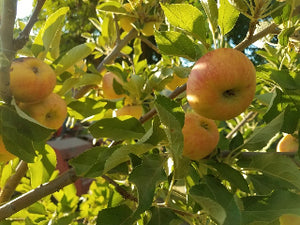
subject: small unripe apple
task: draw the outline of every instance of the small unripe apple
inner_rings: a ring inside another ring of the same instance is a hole
[[[31,104],[27,103],[19,103],[19,108],[29,115],[29,116],[33,118],[42,125],[48,128],[55,129],[57,130],[61,127],[67,116],[67,107],[66,103],[59,95],[55,93],[51,93],[50,95],[41,101],[40,102]]]
[[[120,116],[128,115],[137,118],[135,119],[139,119],[143,114],[143,107],[140,105],[129,105],[125,106],[121,108],[116,110],[116,115],[117,117]]]
[[[2,162],[6,162],[15,158],[16,158],[16,156],[9,152],[7,150],[3,142],[2,136],[0,136],[0,163]]]
[[[299,215],[289,214],[285,214],[281,216],[280,215],[279,222],[280,220],[280,225],[300,225],[300,217]]]
[[[202,116],[196,113],[192,112],[187,112],[185,115],[185,121],[183,126],[182,131],[184,138],[184,142],[183,155],[190,159],[194,160],[198,160],[203,158],[209,155],[216,147],[218,143],[219,139],[219,134],[217,126],[214,120],[209,119]]]
[[[121,84],[123,83],[120,78],[113,73],[111,72],[106,72],[102,79],[102,86],[103,96],[108,99],[116,99],[121,98],[125,96],[124,94],[117,94],[114,89],[113,86],[114,79],[115,80]]]
[[[128,32],[133,28],[132,24],[136,21],[136,18],[128,16],[121,16],[119,22],[120,20],[120,26],[124,31]]]
[[[158,27],[159,25],[159,23],[154,21],[148,21],[150,22],[146,22],[141,30],[141,33],[145,36],[150,36],[154,35],[155,27]]]
[[[33,57],[26,58],[19,58],[13,61],[11,65],[10,80],[10,87],[12,94],[17,101],[30,103],[37,102],[48,96],[53,90],[56,84],[56,75],[53,69],[47,64],[41,60]]]
[[[288,134],[281,138],[277,145],[276,150],[278,152],[297,152],[299,147],[299,141],[297,137],[291,134]]]
[[[255,68],[251,61],[240,51],[228,48],[221,48],[209,52],[200,58],[195,64],[192,69],[187,82],[187,90],[186,88],[187,100],[194,111],[208,118],[216,120],[226,120],[231,119],[237,116],[248,108],[254,98],[256,87],[256,73]]]

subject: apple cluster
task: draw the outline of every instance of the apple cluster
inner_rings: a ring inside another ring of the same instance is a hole
[[[67,106],[64,100],[57,94],[53,92],[56,82],[56,75],[53,69],[48,64],[41,60],[33,57],[28,57],[24,58],[18,58],[13,61],[11,65],[10,78],[10,88],[13,96],[19,108],[21,109],[40,124],[51,129],[57,129],[61,127],[67,115]]]
[[[198,160],[204,158],[212,152],[218,144],[219,136],[218,130],[214,120],[228,120],[237,116],[246,110],[249,106],[254,98],[256,87],[256,73],[255,68],[251,61],[241,52],[237,50],[228,48],[221,48],[209,52],[200,58],[194,65],[188,78],[186,93],[188,102],[193,111],[186,114],[184,126],[182,130],[184,137],[184,147],[183,154],[189,158],[194,160]]]

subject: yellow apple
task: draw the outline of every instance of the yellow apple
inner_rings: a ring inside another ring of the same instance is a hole
[[[173,76],[172,80],[166,85],[166,89],[167,88],[172,91],[174,91],[176,88],[181,86],[187,82],[188,78],[182,78],[178,76],[174,73]]]
[[[195,64],[192,69],[187,82],[187,88],[186,92],[188,101],[193,110],[205,117],[216,120],[226,120],[231,119],[237,116],[248,108],[254,98],[256,87],[256,73],[255,68],[251,61],[240,51],[228,48],[221,48],[209,52],[200,58]]]
[[[19,58],[13,61],[11,66],[10,79],[10,87],[12,94],[17,101],[30,103],[37,102],[48,96],[53,90],[56,84],[56,75],[53,69],[47,64],[41,60],[33,57],[26,58]]]
[[[146,22],[141,30],[141,33],[145,36],[150,36],[154,35],[155,27],[159,27],[159,23],[154,21],[148,21],[150,22]]]
[[[113,87],[113,84],[114,80],[121,84],[123,83],[120,78],[113,73],[111,72],[106,72],[102,79],[102,86],[103,96],[108,99],[116,99],[121,98],[125,96],[124,94],[120,94],[120,95],[116,93]]]
[[[280,220],[280,225],[300,225],[300,216],[292,214],[285,214],[281,216],[280,215],[279,222]]]
[[[214,120],[209,119],[202,116],[194,112],[187,112],[185,115],[185,121],[183,126],[182,131],[184,138],[184,142],[183,155],[190,159],[194,160],[198,160],[203,158],[209,155],[216,147],[218,143],[219,139],[219,134],[217,126]]]
[[[125,106],[121,108],[116,110],[116,115],[117,117],[120,116],[128,115],[137,118],[135,119],[139,119],[143,114],[143,107],[140,105],[129,105]]]
[[[291,134],[288,134],[281,138],[277,145],[276,150],[278,152],[297,152],[299,147],[299,141],[297,137]]]
[[[136,18],[128,16],[121,16],[119,22],[120,22],[120,26],[124,31],[128,32],[133,28],[132,24],[136,21]]]
[[[0,136],[0,163],[2,162],[6,162],[15,158],[16,158],[16,156],[9,152],[7,150],[3,142],[2,136]]]
[[[22,102],[18,105],[20,108],[22,110],[42,125],[49,128],[54,129],[59,129],[62,125],[67,116],[67,107],[66,103],[59,95],[55,93],[51,93],[50,95],[41,101],[40,102],[31,104],[27,103],[22,103]]]

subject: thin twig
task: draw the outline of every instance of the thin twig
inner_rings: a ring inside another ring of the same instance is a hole
[[[140,39],[153,50],[158,54],[161,54],[159,50],[156,45],[155,45],[149,40],[143,36],[139,36]]]
[[[126,46],[130,41],[136,37],[138,33],[137,30],[133,29],[123,38],[123,39],[118,42],[110,53],[110,54],[107,55],[98,66],[97,69],[100,73],[105,69],[105,65],[111,63],[119,54],[122,48]],[[74,96],[75,99],[78,99],[85,95],[93,86],[89,85],[90,86],[85,86],[80,89]]]
[[[16,51],[23,48],[23,47],[29,39],[29,35],[34,25],[38,20],[38,16],[46,0],[38,0],[33,12],[33,13],[30,18],[24,29],[20,32],[18,37],[14,40],[14,50]]]
[[[74,169],[70,169],[55,179],[32,190],[20,196],[15,199],[0,206],[0,221],[5,219],[6,218],[27,207],[46,196],[53,193],[74,182],[79,178],[77,177]]]
[[[27,163],[24,161],[20,161],[20,162],[16,169],[15,173],[11,176],[9,178],[6,182],[4,187],[3,188],[0,193],[0,204],[5,202],[9,201],[20,181],[24,176],[26,173],[28,169]]]

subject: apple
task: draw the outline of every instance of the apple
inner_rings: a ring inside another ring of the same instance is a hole
[[[289,214],[282,214],[284,215],[280,216],[279,221],[280,221],[280,225],[300,225],[300,217],[299,215]]]
[[[120,26],[125,32],[129,32],[133,27],[132,25],[136,20],[136,18],[128,16],[121,16],[119,22],[120,22]]]
[[[171,81],[166,85],[166,88],[172,91],[174,91],[177,87],[181,86],[187,82],[188,78],[182,78],[178,76],[174,73],[173,72],[173,77]]]
[[[15,158],[16,158],[16,156],[9,152],[7,150],[3,142],[2,136],[0,136],[0,163],[2,162],[6,162]]]
[[[139,119],[143,114],[143,107],[140,105],[127,105],[121,108],[116,110],[116,115],[117,117],[127,115],[134,117],[137,119]]]
[[[148,21],[150,22],[146,22],[141,30],[141,33],[145,36],[150,36],[154,35],[155,27],[159,27],[160,23],[153,21]]]
[[[25,102],[30,103],[37,102],[48,96],[53,90],[56,84],[56,75],[53,69],[47,64],[41,60],[33,57],[29,57],[27,58],[19,58],[14,60],[11,65],[10,80],[10,88],[13,95],[16,101]]]
[[[193,160],[198,160],[203,158],[209,155],[216,147],[218,143],[219,139],[219,134],[217,126],[214,120],[209,119],[202,116],[194,112],[187,112],[185,115],[185,121],[182,130],[184,141],[183,156]]]
[[[228,48],[220,48],[207,53],[196,62],[192,69],[187,82],[187,87],[186,91],[187,99],[192,109],[203,116],[215,120],[226,120],[234,118],[247,109],[254,97],[256,88],[256,73],[255,68],[251,61],[240,51]]]
[[[63,123],[67,116],[67,107],[66,103],[59,95],[55,93],[51,93],[50,95],[41,101],[37,103],[29,104],[31,103],[22,103],[22,102],[18,104],[19,108],[22,110],[42,125],[48,128],[57,130],[61,127]]]
[[[102,86],[103,96],[108,99],[116,99],[121,98],[125,96],[124,94],[117,94],[114,89],[113,86],[113,82],[115,79],[118,83],[122,84],[123,83],[120,78],[113,73],[111,72],[106,72],[102,79]]]
[[[288,134],[281,138],[277,145],[276,150],[278,152],[297,152],[299,147],[299,141],[297,137],[292,134]]]

